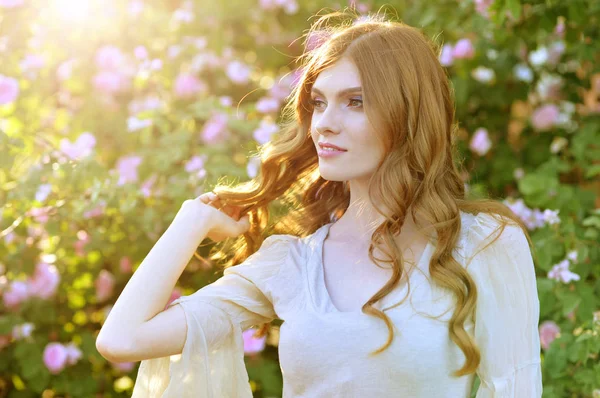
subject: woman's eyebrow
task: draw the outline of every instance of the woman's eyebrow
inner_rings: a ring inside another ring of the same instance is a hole
[[[358,86],[359,87],[353,87],[345,89],[342,90],[337,93],[337,97],[341,97],[348,94],[362,92],[362,87]],[[313,87],[311,91],[320,95],[324,96],[323,92],[321,91],[317,88]]]

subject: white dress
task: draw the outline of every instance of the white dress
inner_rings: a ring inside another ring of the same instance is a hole
[[[252,394],[244,359],[242,330],[278,318],[283,321],[280,331],[279,356],[283,379],[283,398],[309,398],[354,397],[469,398],[474,376],[455,377],[450,374],[464,364],[464,354],[450,339],[447,324],[455,304],[450,292],[430,283],[428,264],[434,249],[434,242],[429,242],[418,264],[419,271],[410,274],[411,296],[401,305],[386,311],[396,327],[392,344],[382,353],[371,358],[367,355],[385,343],[389,332],[383,322],[359,311],[341,312],[334,307],[325,287],[322,265],[323,244],[331,222],[304,238],[287,235],[272,235],[266,239],[260,249],[239,265],[225,269],[223,277],[190,295],[177,299],[171,305],[181,304],[186,316],[188,331],[182,354],[141,361],[132,398],[176,397],[213,398],[251,398]],[[481,212],[476,216],[461,211],[462,225],[459,242],[454,252],[456,260],[465,266],[479,289],[474,323],[472,317],[465,325],[467,333],[473,336],[481,352],[481,362],[477,370],[481,382],[476,398],[539,398],[542,394],[539,333],[539,305],[533,260],[525,236],[518,227],[508,225],[495,243],[478,253],[499,224],[489,215]],[[402,283],[376,306],[381,310],[401,301],[407,290],[406,283]],[[437,320],[422,315],[443,316]]]

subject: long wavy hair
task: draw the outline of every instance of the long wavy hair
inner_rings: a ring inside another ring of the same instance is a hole
[[[436,232],[436,245],[429,264],[430,275],[436,284],[449,290],[456,297],[456,306],[448,325],[450,338],[464,353],[466,360],[462,368],[453,372],[456,377],[474,373],[480,362],[480,352],[475,342],[465,330],[464,323],[476,308],[477,288],[469,273],[452,255],[461,231],[460,211],[476,214],[485,211],[499,221],[499,236],[507,224],[519,225],[524,232],[531,248],[532,243],[524,223],[505,205],[489,198],[467,199],[456,152],[453,93],[445,70],[438,60],[440,48],[417,29],[379,14],[358,17],[353,10],[321,15],[304,35],[304,53],[299,57],[302,73],[283,110],[280,131],[258,150],[261,163],[257,178],[234,185],[220,182],[213,190],[225,204],[243,207],[242,215],[248,214],[251,226],[246,234],[213,247],[211,258],[227,267],[240,263],[259,248],[266,237],[274,233],[304,237],[343,215],[349,205],[350,195],[347,181],[328,181],[319,176],[317,152],[310,134],[313,108],[309,102],[311,88],[320,72],[344,57],[352,61],[358,69],[363,88],[364,109],[378,136],[385,144],[385,156],[369,180],[369,193],[373,203],[381,203],[384,207],[376,209],[386,218],[372,234],[368,256],[376,265],[381,263],[372,255],[375,248],[388,255],[393,273],[388,282],[363,305],[362,311],[385,322],[389,331],[388,340],[374,354],[382,352],[391,344],[394,334],[392,323],[387,315],[373,306],[399,284],[405,273],[402,253],[394,238],[400,231],[409,212],[415,220],[417,212]],[[276,213],[276,224],[269,223],[270,213]],[[262,325],[258,335],[266,333],[269,325]]]

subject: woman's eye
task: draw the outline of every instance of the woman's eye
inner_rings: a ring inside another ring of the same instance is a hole
[[[321,103],[322,105],[322,101],[321,101],[317,99],[312,99],[308,102],[314,107],[318,107]]]
[[[361,99],[351,99],[350,98],[349,103],[353,104],[351,103],[357,104],[357,106],[362,106],[362,102],[363,103]]]

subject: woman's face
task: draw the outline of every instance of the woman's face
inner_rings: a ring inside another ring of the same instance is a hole
[[[313,106],[313,112],[311,122],[311,134],[315,147],[320,154],[323,150],[318,143],[330,143],[346,150],[335,154],[328,152],[319,155],[319,170],[322,178],[332,181],[367,180],[375,170],[384,153],[383,145],[377,139],[364,111],[360,77],[357,69],[351,61],[343,58],[336,63],[321,72],[318,76],[312,88],[311,99]]]

